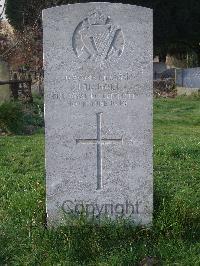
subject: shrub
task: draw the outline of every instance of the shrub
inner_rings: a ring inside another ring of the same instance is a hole
[[[0,130],[8,133],[12,133],[21,134],[23,130],[23,105],[18,102],[6,102],[1,105],[0,106]]]
[[[6,102],[1,105],[0,106],[0,131],[2,131],[6,133],[23,134],[30,134],[34,133],[37,129],[43,127],[44,125],[44,116],[43,99],[41,98],[34,98],[34,102],[31,104],[24,104],[20,102]]]

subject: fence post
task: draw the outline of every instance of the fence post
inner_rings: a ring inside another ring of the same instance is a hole
[[[184,87],[184,69],[181,69],[182,83],[182,87]]]
[[[12,83],[14,84],[10,84],[10,86],[12,94],[14,100],[18,100],[18,96],[19,84],[17,83]],[[18,74],[14,73],[13,78],[14,81],[17,81],[18,79],[17,75]]]
[[[31,104],[33,101],[32,93],[31,89],[32,81],[31,74],[28,74],[28,81],[29,79],[28,83],[28,87],[29,101]]]
[[[175,67],[175,76],[174,77],[175,81],[175,85],[176,87],[177,79],[177,69]]]

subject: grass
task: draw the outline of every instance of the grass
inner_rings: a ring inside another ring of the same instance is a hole
[[[105,227],[90,224],[80,220],[75,227],[66,226],[60,227],[55,230],[46,230],[44,226],[45,216],[44,162],[44,136],[43,132],[30,136],[10,136],[0,137],[0,178],[1,182],[0,193],[0,265],[97,265],[101,266],[114,265],[147,265],[147,258],[155,265],[200,265],[200,188],[199,184],[200,166],[200,99],[183,97],[175,99],[156,99],[154,103],[154,219],[152,228],[135,228],[127,224],[116,224]]]

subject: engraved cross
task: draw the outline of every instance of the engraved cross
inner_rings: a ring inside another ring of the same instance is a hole
[[[102,145],[108,145],[114,143],[123,143],[123,139],[122,138],[114,139],[106,139],[102,138],[102,127],[101,129],[102,123],[102,112],[98,112],[100,113],[96,113],[97,119],[97,138],[95,139],[77,139],[76,141],[77,145],[78,143],[83,144],[96,144],[97,146],[97,190],[101,189],[102,187]]]

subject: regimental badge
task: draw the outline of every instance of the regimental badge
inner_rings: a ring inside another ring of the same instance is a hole
[[[105,61],[109,61],[121,56],[123,52],[124,48],[124,38],[123,33],[121,27],[114,24],[109,16],[105,16],[102,12],[98,10],[91,13],[84,20],[79,23],[75,30],[73,35],[72,42],[73,49],[76,55],[80,60],[85,61],[90,61],[96,63],[101,63]]]

